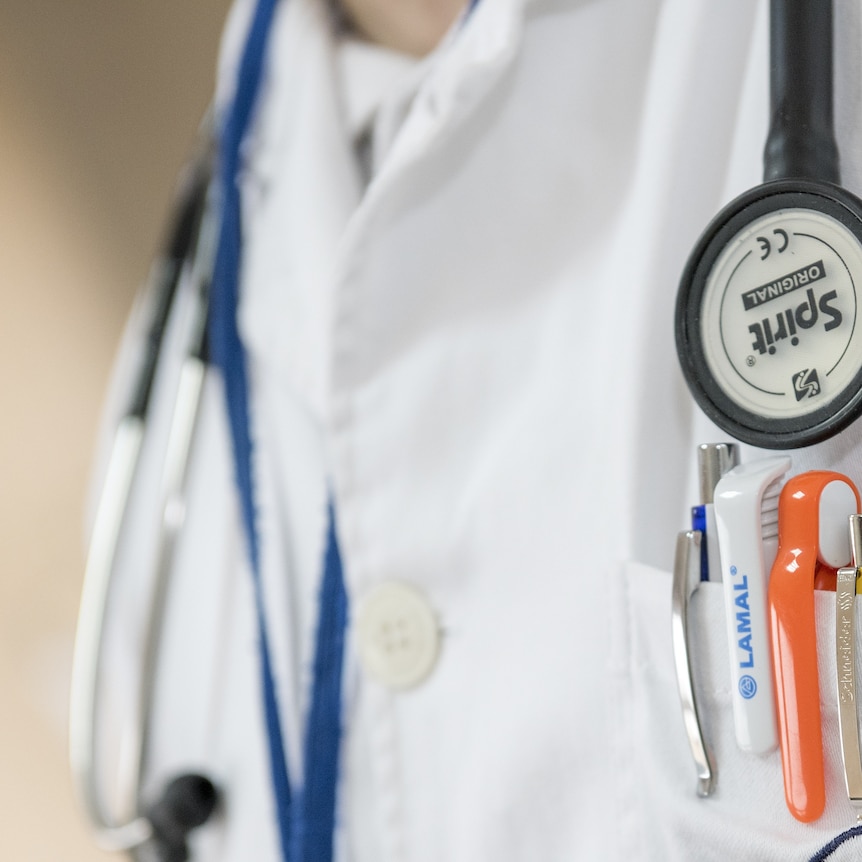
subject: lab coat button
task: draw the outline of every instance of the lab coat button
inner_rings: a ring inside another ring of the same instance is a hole
[[[434,667],[440,647],[440,637],[436,617],[427,599],[418,589],[403,582],[389,581],[377,585],[360,601],[357,614],[357,635],[360,660],[365,670],[380,683],[392,689],[405,689],[417,685],[425,679]]]

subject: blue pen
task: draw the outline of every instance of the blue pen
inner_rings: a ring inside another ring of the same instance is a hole
[[[706,503],[691,507],[691,529],[700,533],[701,537],[700,550],[699,554],[700,560],[700,581],[709,581],[709,566],[708,549]]]
[[[695,696],[695,685],[689,648],[688,608],[691,598],[701,582],[709,580],[710,570],[714,579],[719,579],[721,571],[713,506],[714,490],[721,476],[735,466],[738,460],[737,446],[729,443],[703,444],[698,447],[698,465],[700,477],[700,495],[703,502],[691,509],[692,529],[678,534],[672,581],[672,640],[678,688],[687,738],[697,771],[697,795],[703,797],[709,796],[713,791],[715,783],[715,765],[706,743]],[[707,548],[707,535],[712,535],[712,555]]]
[[[693,506],[691,512],[692,530],[700,531],[703,537],[700,550],[701,574],[701,581],[720,581],[722,572],[716,530],[716,525],[713,505],[715,488],[722,476],[739,463],[739,454],[737,445],[732,443],[710,443],[699,445],[697,450],[701,505]]]

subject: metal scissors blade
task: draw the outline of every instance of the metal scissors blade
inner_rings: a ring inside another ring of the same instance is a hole
[[[862,762],[857,712],[856,661],[856,596],[862,556],[862,515],[855,514],[849,517],[852,557],[852,565],[838,570],[836,594],[836,658],[839,725],[846,787],[849,800],[857,810],[857,818],[862,821]]]

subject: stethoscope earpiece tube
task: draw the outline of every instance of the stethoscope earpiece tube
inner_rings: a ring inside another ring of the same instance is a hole
[[[98,750],[99,733],[97,707],[100,691],[105,625],[117,558],[146,429],[152,392],[169,319],[177,303],[178,289],[185,267],[191,262],[190,287],[198,289],[197,316],[205,319],[205,294],[212,218],[205,215],[213,160],[208,128],[204,129],[205,146],[179,191],[172,228],[146,285],[147,323],[141,355],[128,403],[115,435],[93,529],[84,580],[73,659],[69,732],[70,762],[76,790],[101,846],[110,850],[131,850],[166,843],[158,836],[166,831],[165,823],[187,824],[186,835],[196,819],[209,817],[215,802],[215,787],[201,776],[183,776],[169,787],[151,819],[140,805],[142,771],[149,733],[149,711],[152,701],[152,681],[165,586],[163,572],[167,570],[175,529],[163,529],[160,539],[159,563],[142,654],[140,715],[128,735],[134,747],[118,766],[111,807],[107,805],[101,786]],[[202,382],[205,345],[200,344],[204,319],[193,321],[192,352],[181,373],[181,395],[189,389],[189,397],[180,399],[171,426],[166,487],[181,495],[187,460],[171,454],[190,443]],[[162,517],[166,524],[173,516],[175,498],[168,499]],[[178,857],[174,848],[164,861]]]
[[[764,181],[797,177],[813,179],[836,184],[840,182],[839,155],[834,133],[833,107],[833,12],[831,0],[770,0],[770,86],[771,120],[764,153]]]
[[[145,419],[162,344],[184,264],[195,256],[212,173],[211,153],[205,152],[190,167],[188,176],[182,184],[174,214],[163,249],[154,262],[150,278],[152,285],[149,291],[153,305],[144,342],[140,370],[125,414]]]
[[[724,208],[703,233],[687,263],[680,284],[676,306],[676,348],[685,379],[697,403],[714,423],[737,439],[767,449],[786,449],[812,445],[834,436],[862,414],[862,259],[862,201],[838,185],[839,167],[832,120],[832,4],[827,0],[775,0],[771,3],[772,119],[764,156],[766,183],[746,192]]]

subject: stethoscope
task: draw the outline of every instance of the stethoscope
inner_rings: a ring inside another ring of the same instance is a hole
[[[856,326],[860,297],[856,282],[862,275],[862,202],[838,185],[838,157],[832,122],[832,4],[826,0],[771,0],[772,122],[766,149],[766,182],[729,204],[711,223],[695,247],[682,278],[677,301],[677,349],[686,380],[698,404],[717,425],[740,440],[769,448],[805,446],[835,435],[862,414],[862,326]],[[103,847],[134,852],[149,847],[162,862],[180,862],[188,857],[187,838],[216,809],[218,793],[211,779],[194,773],[177,776],[154,802],[141,797],[161,625],[175,541],[183,523],[185,477],[208,359],[207,329],[211,276],[222,220],[210,204],[211,148],[207,147],[180,199],[173,231],[151,279],[151,317],[145,352],[130,403],[116,431],[88,557],[74,659],[70,730],[71,763],[79,795]],[[150,409],[151,394],[168,323],[182,283],[193,293],[192,334],[180,376],[164,468],[162,525],[140,669],[137,725],[128,729],[132,753],[118,768],[116,796],[130,815],[117,819],[105,807],[96,766],[102,643],[116,561]],[[265,36],[276,0],[261,0],[246,54],[252,57]]]
[[[683,373],[696,402],[719,427],[743,442],[770,449],[804,447],[832,437],[862,415],[862,326],[858,325],[862,295],[862,201],[839,186],[839,157],[833,127],[833,20],[831,0],[770,0],[771,122],[764,154],[764,183],[738,197],[718,214],[699,239],[682,276],[676,307],[676,344]]]
[[[135,859],[182,862],[189,857],[188,835],[211,818],[222,795],[208,776],[190,772],[173,778],[154,801],[145,798],[143,780],[147,760],[161,632],[176,542],[185,521],[185,483],[206,374],[210,363],[221,375],[248,563],[252,577],[269,772],[279,844],[283,860],[325,862],[332,859],[336,809],[335,796],[340,753],[342,672],[347,616],[347,600],[336,533],[334,507],[329,506],[307,722],[303,741],[302,774],[289,771],[270,642],[261,569],[251,457],[251,422],[246,360],[236,321],[241,253],[241,149],[255,109],[266,49],[278,0],[257,0],[240,60],[235,92],[220,121],[217,144],[209,132],[180,200],[169,241],[153,269],[147,304],[152,308],[140,370],[126,411],[117,427],[93,531],[84,582],[73,666],[70,720],[70,757],[76,788],[102,847],[130,852]],[[134,721],[124,728],[123,751],[117,753],[112,806],[106,807],[99,769],[99,701],[106,618],[141,451],[147,430],[157,372],[171,317],[191,304],[185,351],[175,398],[162,474],[161,493],[162,518],[149,603],[145,616]]]
[[[181,862],[188,858],[186,840],[189,832],[209,819],[217,803],[217,789],[207,777],[192,773],[175,776],[155,801],[142,798],[142,781],[149,742],[150,718],[163,615],[174,544],[184,518],[184,484],[206,367],[206,318],[214,239],[214,214],[209,202],[213,151],[208,139],[181,185],[172,226],[163,249],[153,265],[141,304],[150,311],[138,371],[125,410],[115,432],[93,528],[84,580],[74,654],[70,706],[70,762],[78,795],[96,833],[98,843],[106,849],[132,851],[148,847],[160,862]],[[153,399],[153,391],[169,321],[181,300],[180,293],[190,293],[191,311],[185,358],[181,369],[163,469],[161,525],[154,576],[145,622],[134,724],[124,729],[123,756],[117,756],[111,810],[125,811],[125,816],[115,817],[106,806],[99,780],[99,728],[98,711],[104,636],[118,554]]]

